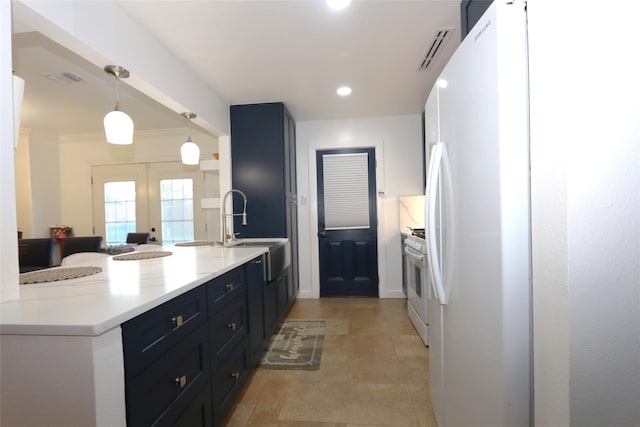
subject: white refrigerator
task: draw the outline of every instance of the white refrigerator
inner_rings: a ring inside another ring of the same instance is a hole
[[[517,427],[530,425],[532,348],[531,344],[530,209],[526,13],[524,2],[496,0],[461,44],[442,72],[426,102],[426,142],[429,155],[425,212],[432,294],[428,309],[430,330],[430,395],[439,427]]]

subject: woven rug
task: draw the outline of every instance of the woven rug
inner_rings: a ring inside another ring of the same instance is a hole
[[[127,260],[138,260],[155,258],[169,256],[173,253],[169,251],[139,251],[117,255],[112,258],[115,260],[120,260],[118,261]]]
[[[102,268],[98,267],[93,267],[76,267],[64,268],[46,269],[23,273],[19,275],[19,284],[29,284],[42,283],[66,280],[96,274],[102,271]]]
[[[210,241],[191,241],[189,242],[183,242],[175,243],[175,246],[181,247],[200,246],[212,246],[214,242]]]
[[[285,321],[278,332],[272,337],[268,348],[260,365],[261,368],[274,369],[309,370],[316,370],[320,368],[321,357],[323,347],[325,327],[325,321]]]

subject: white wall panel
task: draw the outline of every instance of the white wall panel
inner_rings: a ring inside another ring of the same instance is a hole
[[[385,185],[377,193],[378,223],[378,258],[380,282],[379,289],[380,297],[403,297],[399,221],[399,196],[422,194],[422,152],[421,119],[419,115],[327,121],[297,122],[298,209],[300,274],[300,298],[319,298],[317,218],[317,197],[315,152],[321,149],[360,147],[375,147],[377,164],[377,180]]]
[[[535,413],[535,427],[640,426],[640,210],[640,61],[636,55],[638,3],[632,0],[624,0],[612,5],[584,1],[578,9],[567,2],[528,2],[529,20],[532,175]],[[602,31],[615,31],[614,39],[602,37]],[[594,60],[594,52],[605,52],[606,59]],[[573,30],[567,31],[567,23],[574,24]]]

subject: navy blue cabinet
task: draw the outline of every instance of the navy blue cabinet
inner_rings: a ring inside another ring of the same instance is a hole
[[[265,332],[267,337],[271,337],[276,329],[279,323],[278,298],[279,293],[278,288],[279,281],[277,279],[266,283],[264,301],[265,325]]]
[[[178,421],[201,392],[210,386],[210,362],[205,291],[203,287],[199,287],[153,309],[123,324],[122,328],[125,368],[125,387],[127,422],[128,427],[156,425],[172,425]],[[202,426],[208,426],[212,423],[206,423]]]
[[[247,290],[250,286],[245,275],[245,266],[235,269],[213,280],[207,284],[207,297],[209,305],[209,327],[211,351],[211,382],[214,425],[218,425],[224,420],[241,388],[247,381],[250,373],[249,352],[248,318],[247,305]]]
[[[231,136],[232,187],[244,191],[247,197],[247,226],[242,226],[240,217],[234,217],[234,231],[240,233],[238,237],[262,237],[266,238],[285,237],[289,238],[291,247],[291,267],[290,278],[293,292],[296,296],[299,288],[298,281],[297,195],[296,182],[296,133],[295,122],[283,102],[257,104],[235,105],[230,107]],[[234,212],[240,212],[242,208],[240,198],[234,198]]]
[[[464,40],[464,39],[494,0],[462,0],[460,5],[461,9],[461,39]]]
[[[245,265],[245,273],[247,285],[247,300],[249,323],[250,348],[251,360],[252,366],[257,366],[261,359],[262,352],[266,344],[267,337],[265,326],[265,297],[266,277],[264,257],[262,256],[253,260]]]
[[[206,427],[217,426],[222,423],[251,373],[252,363],[250,332],[255,335],[254,352],[261,353],[266,341],[266,332],[264,328],[264,298],[265,280],[263,256],[261,256],[122,324],[122,332],[124,356],[127,426],[175,426]]]
[[[213,370],[212,379],[214,425],[219,426],[228,414],[243,386],[249,378],[251,371],[249,342],[248,335],[235,347],[223,361],[219,367]]]

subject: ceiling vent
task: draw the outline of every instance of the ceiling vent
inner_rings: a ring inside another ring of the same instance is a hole
[[[69,72],[62,72],[64,73],[59,73],[46,75],[46,77],[55,82],[64,85],[84,81],[84,79],[76,74]]]
[[[441,50],[441,49],[446,43],[450,36],[453,31],[453,28],[445,28],[439,30],[436,35],[434,39],[430,45],[426,53],[422,59],[418,68],[419,71],[427,71],[433,63],[437,55]]]

